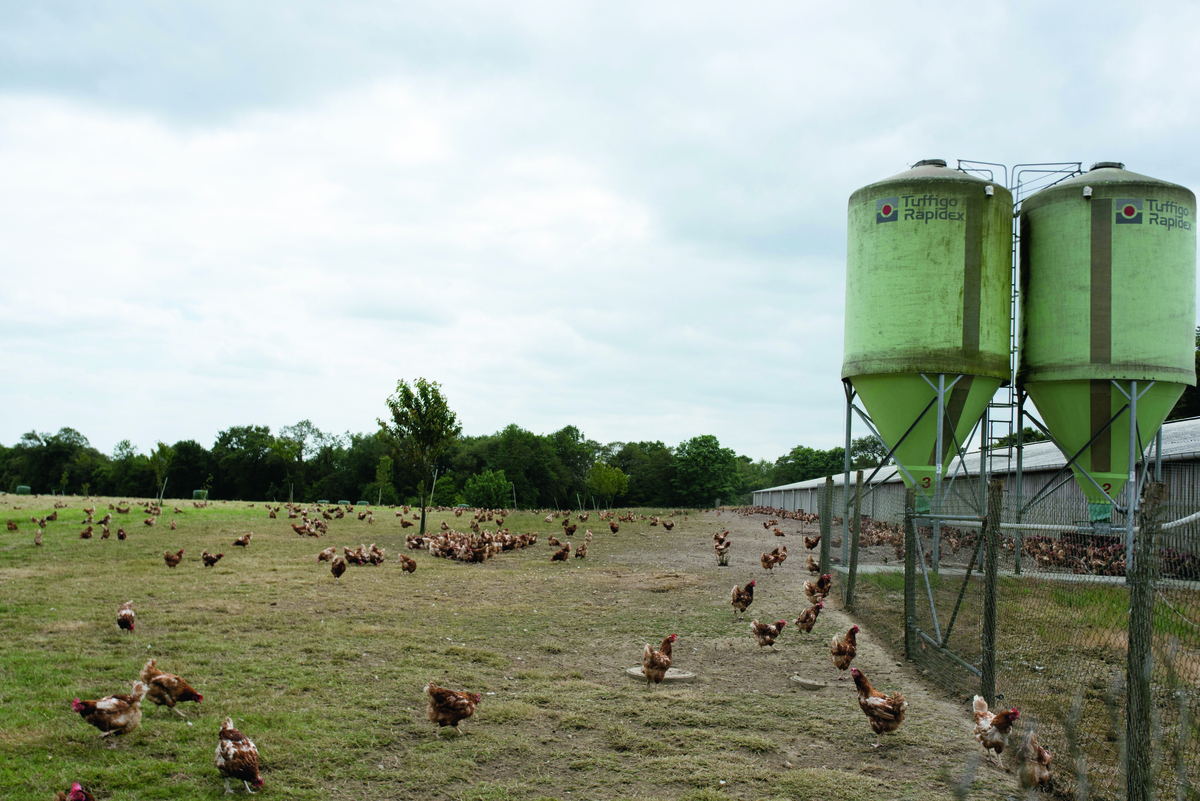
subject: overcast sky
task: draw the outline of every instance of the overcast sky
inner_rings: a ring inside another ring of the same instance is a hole
[[[1052,3],[673,3],[83,2],[0,0],[0,319],[0,442],[12,446],[24,432],[77,428],[105,453],[127,437],[145,453],[158,440],[211,442],[232,425],[286,426],[307,418],[324,431],[372,431],[398,378],[439,381],[468,434],[489,434],[511,423],[542,434],[572,423],[601,442],[714,435],[741,454],[773,460],[797,444],[828,448],[843,440],[842,347],[846,205],[850,192],[929,157],[1015,162],[1120,160],[1136,171],[1198,189],[1200,9],[1194,4]]]

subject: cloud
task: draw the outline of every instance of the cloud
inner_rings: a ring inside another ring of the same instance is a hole
[[[469,433],[490,433],[512,422],[539,432],[573,424],[600,441],[660,439],[671,445],[704,432],[755,458],[774,458],[799,443],[828,448],[842,439],[841,347],[846,200],[852,191],[928,157],[1021,161],[1120,158],[1139,171],[1195,186],[1196,166],[1177,157],[1195,127],[1194,80],[1156,77],[1155,53],[1186,52],[1199,27],[1107,7],[1091,12],[1072,41],[1073,13],[1034,4],[933,5],[923,14],[882,2],[847,12],[824,4],[767,4],[735,13],[721,4],[560,4],[404,6],[213,2],[187,6],[43,4],[22,9],[0,33],[0,273],[11,303],[0,325],[0,369],[22,379],[0,389],[0,442],[13,443],[25,430],[75,426],[105,450],[127,436],[146,451],[156,439],[212,441],[220,429],[251,422],[279,427],[307,417],[324,430],[371,430],[398,378],[440,380]]]

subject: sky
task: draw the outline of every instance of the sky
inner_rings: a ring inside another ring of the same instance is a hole
[[[126,437],[142,450],[188,438],[210,447],[220,431],[239,424],[282,427],[306,418],[327,433],[374,431],[398,380],[437,380],[468,435],[488,434],[512,423],[541,434],[573,424],[599,442],[661,440],[670,446],[705,433],[752,459],[776,459],[798,444],[827,449],[843,442],[842,347],[847,200],[851,192],[930,157],[1005,163],[1123,161],[1132,170],[1198,189],[1195,131],[1200,130],[1200,7],[1192,4],[1046,3],[576,2],[38,2],[0,1],[0,278],[7,309],[0,317],[0,444],[70,425],[106,453]]]

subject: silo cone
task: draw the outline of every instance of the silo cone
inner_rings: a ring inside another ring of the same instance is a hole
[[[857,190],[849,200],[845,342],[842,376],[852,383],[887,446],[895,447],[936,394],[927,377],[937,386],[939,374],[946,374],[946,386],[961,376],[947,394],[942,459],[936,453],[937,406],[923,416],[896,451],[896,458],[909,474],[903,480],[926,491],[933,485],[938,462],[947,467],[955,438],[962,445],[997,389],[1009,376],[1009,328],[1011,289],[1011,194],[1003,187],[945,166],[945,162],[933,159],[886,180]]]
[[[1127,404],[1131,381],[1138,382],[1137,422],[1141,448],[1148,446],[1187,385],[1195,385],[1194,352],[1196,269],[1195,195],[1185,188],[1124,170],[1121,164],[1103,161],[1090,171],[1032,195],[1024,201],[1021,214],[1022,337],[1018,378],[1068,459],[1080,452],[1095,435],[1100,435],[1071,468],[1092,507],[1092,520],[1109,519],[1109,505],[1104,492],[1114,499],[1129,479],[1129,413],[1112,418]]]

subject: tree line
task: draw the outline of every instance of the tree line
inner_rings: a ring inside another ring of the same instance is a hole
[[[62,428],[56,433],[27,432],[14,446],[0,445],[0,488],[14,493],[18,486],[29,486],[34,493],[94,494],[129,497],[154,497],[165,487],[167,497],[191,497],[193,490],[208,490],[211,499],[296,501],[337,500],[419,504],[422,494],[434,505],[465,503],[478,507],[575,508],[610,505],[664,507],[747,502],[753,490],[841,472],[844,461],[844,449],[819,450],[800,445],[773,462],[737,455],[711,435],[696,436],[673,447],[657,441],[599,443],[571,425],[549,434],[537,434],[513,424],[494,434],[454,437],[432,466],[431,477],[403,455],[385,432],[331,434],[305,420],[274,432],[265,425],[234,426],[220,432],[209,448],[193,440],[158,444],[151,453],[142,453],[126,439],[109,454],[102,453],[74,428]],[[856,466],[873,466],[884,453],[864,438],[852,450]]]

